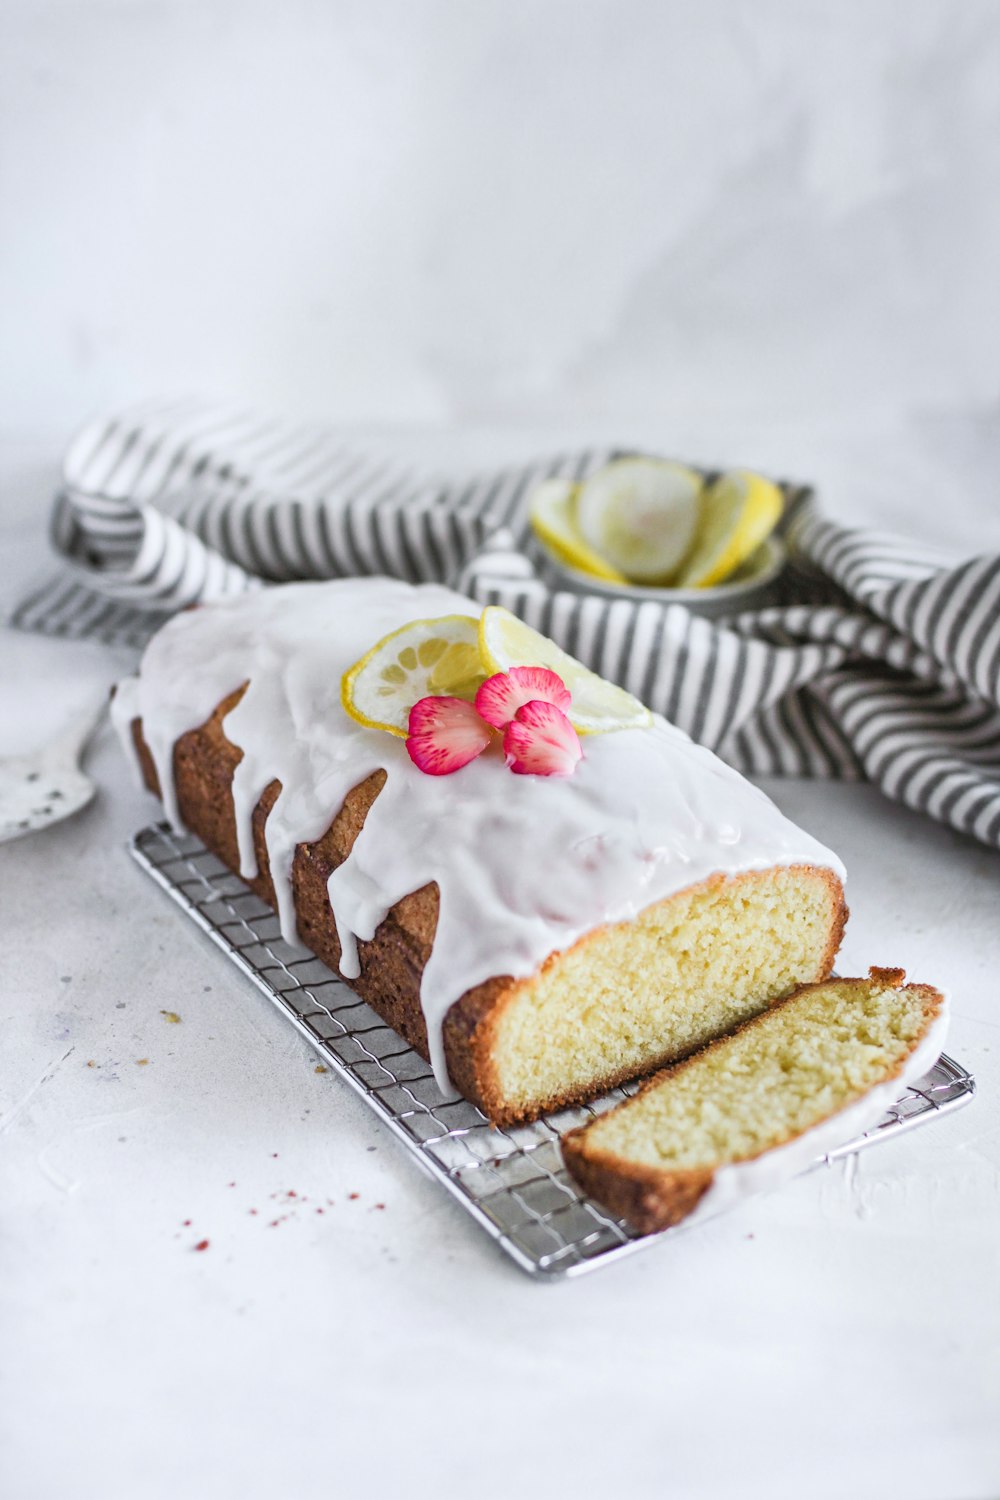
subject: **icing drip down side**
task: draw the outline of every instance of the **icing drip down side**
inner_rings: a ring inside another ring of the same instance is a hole
[[[448,1087],[442,1040],[443,1019],[454,1000],[492,976],[529,977],[552,952],[567,948],[595,927],[632,918],[649,905],[719,872],[730,874],[806,862],[844,872],[835,856],[784,817],[763,793],[659,716],[652,727],[585,737],[583,760],[570,778],[512,776],[494,749],[450,777],[426,776],[411,763],[402,739],[355,724],[340,707],[340,677],[378,638],[412,620],[462,612],[476,617],[480,607],[450,590],[375,578],[275,587],[180,614],[163,628],[147,647],[138,677],[120,685],[112,712],[124,745],[131,751],[131,721],[140,717],[171,822],[180,823],[171,765],[176,739],[205,722],[227,695],[248,686],[222,727],[243,754],[232,783],[242,872],[255,875],[251,818],[256,803],[272,780],[282,788],[266,822],[265,835],[283,937],[297,942],[290,873],[296,844],[322,838],[353,788],[379,769],[387,776],[349,856],[329,877],[329,895],[343,951],[342,971],[349,979],[358,975],[357,941],[370,940],[396,901],[434,881],[439,889],[439,916],[433,949],[422,978],[421,999],[436,1078]]]

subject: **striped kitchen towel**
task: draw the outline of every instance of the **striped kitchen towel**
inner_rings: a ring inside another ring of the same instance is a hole
[[[606,599],[569,592],[536,548],[526,523],[526,498],[537,481],[552,475],[582,477],[608,460],[611,450],[576,452],[461,479],[428,477],[348,449],[329,433],[255,419],[237,412],[192,402],[150,405],[85,428],[69,451],[51,530],[64,572],[17,607],[12,622],[25,628],[140,646],[162,620],[185,605],[282,580],[383,573],[416,581],[446,580],[482,603],[502,603],[606,677],[616,680],[738,768],[751,773],[870,779],[892,797],[1000,849],[1000,556],[962,561],[879,532],[849,530],[821,519],[803,491],[784,485],[793,560],[784,583],[784,604],[711,622],[676,604]]]

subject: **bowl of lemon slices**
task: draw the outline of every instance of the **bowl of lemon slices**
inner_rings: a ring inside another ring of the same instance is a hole
[[[540,483],[530,498],[530,523],[536,539],[564,582],[576,591],[601,594],[606,597],[678,602],[708,616],[761,606],[769,600],[771,588],[786,560],[785,547],[775,531],[784,509],[783,493],[775,483],[744,468],[731,470],[709,480],[690,467],[671,461],[638,456],[617,458],[579,483],[555,478]]]

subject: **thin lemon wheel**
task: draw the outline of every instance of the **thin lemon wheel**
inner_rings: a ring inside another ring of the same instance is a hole
[[[414,621],[384,637],[342,676],[341,699],[346,714],[362,725],[407,737],[410,707],[423,697],[446,695],[471,699],[486,676],[480,660],[477,618],[457,615]]]
[[[627,583],[626,577],[589,546],[579,529],[576,516],[576,505],[580,486],[568,480],[554,478],[542,482],[534,491],[530,499],[529,518],[533,531],[542,544],[558,561],[594,577],[619,584]]]
[[[774,483],[749,471],[737,470],[725,474],[704,490],[701,499],[701,516],[693,547],[680,571],[673,581],[675,587],[703,588],[722,583],[746,562],[773,530],[781,516],[783,507],[781,492]]]
[[[700,476],[685,466],[664,460],[637,457],[615,460],[589,477],[581,487],[576,503],[576,522],[586,543],[632,582],[653,584],[669,582],[694,543],[699,515]]]
[[[558,673],[573,699],[567,716],[581,735],[648,727],[653,720],[650,711],[634,696],[591,671],[549,639],[527,625],[501,606],[487,606],[479,623],[479,649],[482,660],[491,673],[507,671],[516,666],[541,666]]]

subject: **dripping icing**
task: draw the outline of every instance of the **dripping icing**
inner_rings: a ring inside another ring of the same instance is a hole
[[[493,976],[528,977],[548,957],[604,923],[628,920],[649,905],[717,872],[734,873],[805,862],[844,872],[836,857],[784,817],[765,795],[658,715],[651,728],[586,737],[584,759],[568,779],[509,775],[499,757],[488,753],[448,778],[426,777],[410,762],[403,740],[353,723],[340,705],[340,677],[377,639],[411,620],[478,609],[469,600],[437,585],[413,586],[381,578],[275,587],[179,614],[148,644],[138,678],[121,685],[115,700],[114,720],[128,747],[132,719],[140,716],[171,823],[180,826],[172,769],[173,747],[180,736],[206,722],[224,698],[247,685],[222,723],[229,740],[243,752],[232,787],[242,871],[256,874],[251,813],[265,790],[276,779],[282,787],[263,827],[283,938],[298,941],[290,876],[295,847],[322,837],[354,787],[379,770],[386,778],[347,859],[331,873],[328,888],[348,979],[360,973],[356,943],[369,940],[396,901],[433,881],[440,895],[436,938],[422,977],[420,996],[436,1078],[448,1086],[441,1033],[446,1010],[465,992]]]

